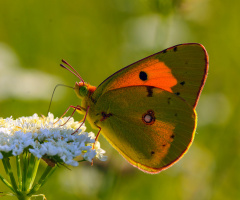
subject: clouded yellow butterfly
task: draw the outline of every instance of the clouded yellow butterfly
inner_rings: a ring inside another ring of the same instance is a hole
[[[84,120],[86,119],[90,122],[91,126],[99,130],[97,137],[101,132],[110,143],[129,163],[143,171],[149,173],[157,173],[171,166],[183,156],[190,146],[193,140],[196,128],[196,114],[195,109],[201,92],[206,79],[208,68],[208,56],[206,50],[201,44],[193,43],[187,43],[174,46],[152,55],[126,67],[113,74],[100,84],[97,88],[84,82],[80,76],[68,63],[64,61],[70,68],[61,65],[77,76],[82,81],[75,83],[75,91],[77,95],[81,100],[81,106],[71,106],[80,113],[85,115]]]

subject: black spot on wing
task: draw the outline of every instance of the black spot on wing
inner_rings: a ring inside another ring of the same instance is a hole
[[[183,81],[179,83],[183,86],[184,84],[185,86],[185,81]]]
[[[147,73],[143,71],[142,70],[139,74],[139,78],[143,81],[146,81],[148,78]]]
[[[167,51],[167,49],[166,49],[162,51],[162,53],[166,53]]]
[[[175,52],[177,51],[177,47],[176,45],[173,49],[174,53]]]
[[[103,112],[101,113],[102,117],[100,120],[101,122],[114,115],[111,113],[107,113]]]
[[[174,93],[178,96],[180,95],[180,92],[178,92]]]
[[[151,86],[146,86],[147,90],[147,97],[152,97],[153,95],[153,88],[155,87]]]
[[[167,101],[169,105],[171,102],[171,98],[169,97]]]

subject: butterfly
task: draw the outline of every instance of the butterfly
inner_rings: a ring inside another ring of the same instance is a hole
[[[76,70],[63,59],[63,63],[69,66],[60,65],[71,72],[80,79],[80,82],[76,82],[74,89],[76,94],[81,100],[81,105],[68,107],[84,115],[83,123],[87,119],[92,127],[98,129],[97,139],[100,133],[104,136],[107,140],[130,164],[147,173],[157,173],[171,166],[179,160],[188,150],[194,138],[197,121],[197,115],[195,109],[207,76],[208,66],[208,55],[203,45],[196,43],[186,43],[171,47],[134,63],[118,71],[106,79],[97,87],[86,84]]]

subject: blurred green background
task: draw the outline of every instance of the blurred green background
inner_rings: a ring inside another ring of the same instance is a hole
[[[102,148],[107,150],[108,162],[94,162],[93,167],[88,163],[82,163],[79,167],[68,169],[61,167],[57,171],[41,190],[46,196],[48,200],[57,199],[88,199],[92,200],[105,199],[125,200],[130,199],[142,199],[221,200],[240,199],[240,106],[239,102],[240,70],[239,48],[240,44],[240,1],[208,0],[116,0],[92,1],[80,0],[76,1],[58,0],[47,1],[21,0],[0,1],[0,117],[10,117],[30,116],[34,113],[46,115],[53,88],[56,84],[61,83],[72,86],[79,80],[70,73],[59,67],[60,62],[63,57],[76,68],[85,81],[97,86],[106,78],[116,71],[136,61],[173,45],[189,42],[195,42],[203,44],[209,53],[210,65],[208,78],[197,108],[198,116],[198,125],[196,137],[189,151],[179,162],[169,169],[156,175],[145,174],[130,166],[101,136],[100,140]],[[69,105],[78,105],[79,101],[72,90],[60,86],[56,91],[50,112],[59,117]],[[8,190],[0,183],[0,192]],[[80,120],[82,116],[74,115],[75,119]],[[47,166],[43,162],[41,167]],[[9,196],[2,199],[11,199]],[[0,164],[1,174],[3,169]]]

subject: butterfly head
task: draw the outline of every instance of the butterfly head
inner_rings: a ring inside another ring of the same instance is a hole
[[[75,85],[74,90],[77,96],[81,99],[85,98],[86,97],[90,97],[96,89],[96,87],[95,86],[91,86],[91,85],[84,82],[76,82]]]
[[[80,82],[76,82],[75,85],[74,89],[77,96],[81,99],[85,98],[86,97],[90,97],[92,94],[96,89],[96,87],[86,83],[84,81],[77,71],[68,63],[64,60],[62,60],[62,61],[65,65],[62,64],[60,64],[60,66],[69,71],[73,74],[80,79]],[[66,65],[67,65],[68,66],[64,66]]]

